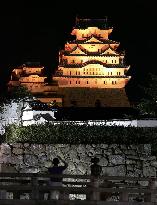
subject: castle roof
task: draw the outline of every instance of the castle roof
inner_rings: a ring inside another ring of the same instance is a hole
[[[103,19],[78,19],[77,17],[76,22],[75,28],[78,29],[76,28],[81,29],[85,29],[89,27],[97,27],[101,29],[109,29],[110,27],[108,25],[107,18]]]
[[[39,68],[44,69],[44,66],[41,66],[39,62],[27,62],[23,64],[19,66],[18,66],[15,68],[13,69],[21,69],[22,70],[24,68],[33,68],[31,69],[35,68]]]
[[[119,75],[113,76],[114,75],[110,76],[106,75],[108,76],[100,75],[86,75],[84,76],[80,75],[82,76],[78,75],[64,75],[61,77],[72,78],[128,78],[130,77],[125,75],[121,75],[117,76]],[[54,76],[59,76],[57,75],[56,75]]]
[[[109,49],[110,49],[115,52],[113,53],[108,53],[104,54],[105,56],[108,55],[108,56],[119,55],[113,48],[109,45],[106,49],[98,51],[99,52],[90,52],[84,48],[83,47],[83,46],[77,44],[72,50],[63,50],[63,53],[66,55],[72,55],[76,56],[77,55],[82,55],[80,56],[84,55],[88,55],[92,56],[90,55],[99,56],[103,54],[103,53]],[[77,50],[78,49],[82,52],[78,53],[72,53]]]
[[[25,62],[23,65],[23,66],[28,67],[44,67],[42,66],[41,66],[40,62]]]
[[[75,39],[77,40],[69,41],[69,43],[73,44],[71,43],[85,44],[83,43],[88,44],[92,44],[90,43],[98,44],[102,44],[100,43],[105,44],[118,44],[120,43],[109,39],[105,39],[101,37],[94,34],[93,34],[88,37],[83,37],[85,38],[81,40]],[[97,41],[96,42],[88,41],[90,40],[94,37]]]
[[[128,66],[124,64],[108,64],[101,62],[103,61],[94,60],[90,60],[84,63],[78,64],[63,64],[59,66],[62,66],[66,68],[76,68],[83,67],[89,64],[99,64],[105,66],[103,67],[112,68],[127,68]]]
[[[23,72],[21,75],[21,77],[27,77],[32,76],[45,77],[42,73],[36,73],[38,72],[30,73]]]

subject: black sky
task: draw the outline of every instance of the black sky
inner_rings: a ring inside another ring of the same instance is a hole
[[[83,18],[103,18],[107,15],[110,24],[114,29],[110,37],[112,39],[120,42],[120,49],[125,50],[126,52],[126,61],[131,67],[129,72],[133,77],[129,85],[131,89],[130,93],[134,93],[133,91],[136,87],[137,82],[147,82],[146,73],[151,72],[157,74],[156,62],[157,30],[157,15],[155,1],[108,1],[99,1],[94,0],[90,1],[72,1],[73,3],[69,1],[51,1],[52,5],[44,3],[33,5],[29,4],[23,5],[19,5],[1,6],[0,13],[0,71],[1,85],[5,84],[9,78],[10,73],[13,68],[27,61],[39,61],[46,67],[48,76],[57,68],[58,53],[59,49],[63,48],[65,43],[70,37],[70,33],[74,25],[76,16]]]

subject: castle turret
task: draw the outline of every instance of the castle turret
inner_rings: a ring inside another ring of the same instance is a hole
[[[40,65],[41,64],[34,62],[36,63],[29,63],[29,62],[27,63],[22,65],[18,67],[14,68],[11,74],[11,79],[9,82],[9,86],[15,86],[20,85],[25,86],[33,93],[42,93],[44,90],[44,82],[46,77],[44,75],[43,70],[44,72],[44,67]]]

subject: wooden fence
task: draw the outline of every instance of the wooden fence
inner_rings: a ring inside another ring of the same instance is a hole
[[[60,175],[56,176],[48,174],[39,174],[17,173],[0,173],[0,205],[54,205],[104,205],[119,205],[142,204],[146,205],[151,204],[156,204],[156,198],[157,194],[156,183],[157,179],[153,177],[151,178],[120,177],[112,176],[102,176],[99,178],[94,178],[90,176],[80,175]],[[50,181],[50,178],[56,178],[62,180],[62,182],[52,184]],[[52,196],[55,197],[57,198],[52,198]]]

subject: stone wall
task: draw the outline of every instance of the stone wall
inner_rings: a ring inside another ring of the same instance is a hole
[[[0,144],[0,156],[1,172],[6,172],[35,173],[39,172],[43,173],[47,172],[48,168],[52,163],[52,159],[58,155],[66,161],[69,165],[64,174],[90,174],[90,161],[93,156],[97,156],[100,160],[100,164],[103,169],[103,174],[107,173],[108,175],[113,176],[156,176],[156,170],[157,164],[156,157],[151,155],[151,145],[132,145],[128,146],[124,145],[114,145],[116,144],[109,145],[105,144],[91,145],[79,145],[53,144],[49,145],[45,144],[44,145],[30,144],[24,143],[26,144]]]

